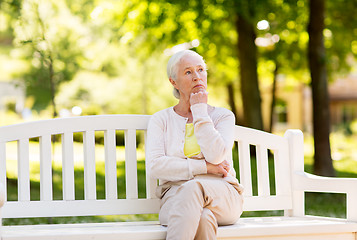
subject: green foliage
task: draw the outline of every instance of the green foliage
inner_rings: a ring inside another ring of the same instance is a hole
[[[68,16],[66,7],[61,5],[61,1],[41,1],[34,0],[22,2],[21,16],[17,22],[17,26],[15,29],[15,43],[23,52],[22,57],[30,63],[30,70],[21,76],[25,82],[27,96],[33,96],[35,100],[33,108],[39,110],[46,108],[58,90],[57,88],[62,82],[71,80],[74,74],[78,70],[82,55],[81,48],[77,41],[81,36],[81,27],[78,23],[74,24],[71,22],[79,22],[74,16]]]
[[[157,0],[149,1],[133,0],[129,1],[85,0],[31,0],[27,1],[15,0],[2,0],[0,14],[2,22],[0,29],[0,45],[9,44],[13,40],[14,48],[1,55],[0,62],[17,64],[14,71],[6,76],[23,79],[26,83],[28,96],[35,96],[34,108],[38,110],[47,108],[51,98],[51,86],[49,80],[53,73],[54,92],[59,108],[70,108],[77,105],[82,107],[86,113],[150,113],[176,103],[171,94],[171,85],[166,81],[165,67],[168,56],[164,55],[164,51],[183,43],[191,43],[195,40],[194,49],[204,56],[209,67],[209,84],[211,88],[221,89],[229,83],[234,83],[235,88],[239,88],[238,79],[239,64],[238,60],[236,20],[238,14],[245,15],[254,26],[261,20],[268,20],[269,28],[256,31],[258,38],[270,39],[274,36],[278,36],[279,42],[258,48],[258,70],[261,82],[271,83],[272,75],[275,65],[279,65],[279,71],[290,79],[307,83],[309,79],[306,58],[306,49],[308,38],[306,28],[308,17],[307,0],[277,0],[267,1],[261,0],[247,1],[199,0],[185,1],[173,0],[167,1]],[[348,70],[351,66],[351,60],[357,55],[356,24],[353,10],[357,1],[340,1],[327,1],[325,40],[330,69],[334,73]],[[11,68],[7,67],[0,70],[7,72]],[[225,93],[220,92],[220,101]],[[101,84],[95,82],[96,77]]]

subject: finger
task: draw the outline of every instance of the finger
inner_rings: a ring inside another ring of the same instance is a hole
[[[221,165],[221,172],[223,175],[223,177],[226,177],[228,173],[225,168],[224,169]]]
[[[224,170],[223,175],[223,177],[227,177],[228,173],[228,171]]]

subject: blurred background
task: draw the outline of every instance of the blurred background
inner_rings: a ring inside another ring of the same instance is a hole
[[[356,0],[189,0],[149,0],[0,0],[0,126],[34,120],[85,115],[110,114],[150,114],[178,103],[172,94],[172,88],[166,76],[166,64],[171,54],[184,49],[195,50],[204,57],[208,66],[209,104],[229,108],[235,113],[238,124],[282,135],[287,128],[298,128],[305,132],[305,153],[308,170],[320,175],[331,176],[342,176],[357,172],[357,37]]]

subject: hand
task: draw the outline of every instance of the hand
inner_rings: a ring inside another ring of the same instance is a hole
[[[196,93],[191,93],[190,98],[190,104],[193,105],[199,103],[207,103],[208,99],[208,92],[205,90],[203,89],[201,90]]]
[[[228,174],[230,170],[230,166],[228,162],[227,161],[223,161],[222,163],[216,165],[208,162],[206,160],[207,173],[210,174],[222,175],[222,177],[226,177]]]

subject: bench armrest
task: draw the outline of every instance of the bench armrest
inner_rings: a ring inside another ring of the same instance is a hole
[[[4,205],[5,201],[5,189],[3,184],[1,182],[0,185],[0,208]]]
[[[295,172],[294,190],[312,192],[318,192],[341,193],[346,193],[347,202],[346,206],[347,212],[347,219],[353,221],[357,221],[357,178],[345,178],[327,177],[323,177],[311,174],[304,172]]]

